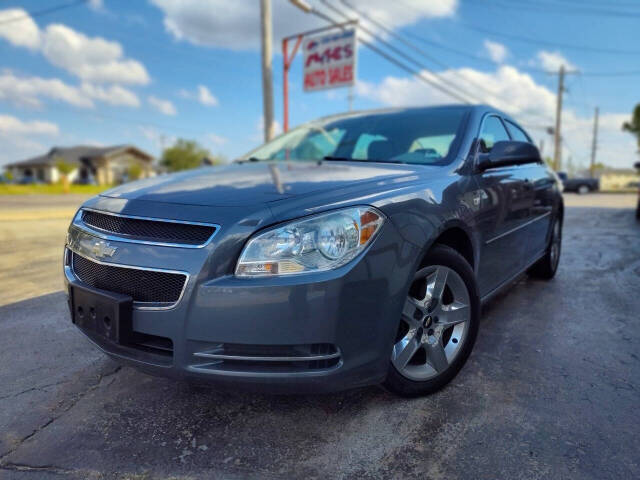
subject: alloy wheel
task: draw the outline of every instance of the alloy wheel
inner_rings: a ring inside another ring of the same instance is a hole
[[[460,275],[451,268],[441,265],[434,265],[419,271],[414,280],[403,308],[401,322],[392,353],[392,363],[401,375],[412,380],[421,381],[433,378],[445,371],[458,355],[466,339],[471,317],[470,295],[466,285]]]

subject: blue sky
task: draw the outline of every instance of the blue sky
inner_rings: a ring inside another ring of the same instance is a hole
[[[197,140],[212,151],[232,159],[260,143],[262,109],[259,43],[259,0],[175,0],[91,0],[85,4],[41,15],[36,12],[69,2],[62,0],[5,0],[0,3],[0,145],[0,165],[45,152],[53,145],[134,143],[156,156],[178,136]],[[637,41],[640,22],[640,3],[624,0],[606,2],[567,0],[457,0],[426,1],[412,0],[347,0],[427,53],[426,59],[381,31],[382,35],[437,75],[436,82],[443,82],[473,98],[508,111],[529,128],[536,141],[544,140],[544,155],[551,155],[551,138],[542,128],[553,123],[557,76],[545,72],[564,64],[577,73],[566,76],[564,158],[585,166],[589,157],[594,106],[601,107],[601,132],[597,159],[612,166],[629,167],[637,157],[634,139],[619,128],[640,98],[640,46]],[[356,109],[456,102],[360,45],[357,85],[354,89]],[[347,89],[303,94],[301,55],[297,56],[291,71],[291,124],[348,109]],[[275,117],[282,123],[282,83],[280,37],[324,25],[322,20],[297,10],[285,0],[273,0]],[[308,0],[316,8],[339,18],[320,0]],[[350,11],[340,0],[326,0],[342,10]],[[368,28],[377,28],[361,19]]]

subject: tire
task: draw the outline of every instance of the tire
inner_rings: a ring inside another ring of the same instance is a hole
[[[398,331],[392,349],[388,373],[383,387],[399,396],[412,397],[434,393],[446,385],[455,377],[467,360],[475,343],[479,326],[480,304],[476,279],[471,266],[456,250],[443,245],[435,245],[425,257],[425,266],[416,272],[401,314]]]
[[[582,184],[584,185],[580,185],[577,190],[577,193],[581,195],[590,193],[591,190],[589,186]]]
[[[640,221],[640,200],[639,198],[638,203],[636,210],[636,220]]]
[[[559,262],[561,252],[562,234],[562,223],[560,218],[556,217],[553,224],[550,241],[545,254],[540,260],[529,269],[527,273],[532,277],[545,280],[551,280],[555,275]]]

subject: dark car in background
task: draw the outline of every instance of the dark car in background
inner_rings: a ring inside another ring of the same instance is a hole
[[[472,351],[479,325],[480,305],[525,272],[544,280],[554,277],[560,256],[563,205],[556,177],[548,170],[526,132],[509,116],[488,106],[449,106],[351,113],[324,118],[289,131],[228,166],[201,169],[148,179],[117,187],[84,203],[69,228],[63,261],[73,323],[108,355],[147,372],[222,386],[276,392],[323,392],[379,383],[401,395],[423,395],[443,387],[458,373]]]
[[[566,172],[558,172],[557,175],[561,179],[563,183],[564,191],[569,192],[575,192],[579,194],[585,194],[599,190],[599,180],[594,178],[570,178]]]

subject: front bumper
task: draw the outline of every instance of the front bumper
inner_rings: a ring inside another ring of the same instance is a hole
[[[142,306],[133,310],[133,330],[139,334],[139,343],[121,346],[88,331],[82,331],[90,340],[111,357],[151,374],[214,384],[222,387],[284,393],[326,392],[379,383],[385,377],[402,307],[418,253],[415,248],[402,240],[392,223],[388,220],[368,250],[351,263],[331,272],[278,278],[242,279],[218,270],[216,258],[226,251],[224,234],[217,237],[205,249],[185,249],[110,241],[118,250],[117,256],[104,262],[159,269],[188,271],[188,281],[179,302],[171,308],[154,309]],[[95,234],[72,224],[69,233],[70,246],[76,253],[91,256],[82,246]],[[64,271],[67,284],[81,283],[66,259]]]

